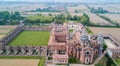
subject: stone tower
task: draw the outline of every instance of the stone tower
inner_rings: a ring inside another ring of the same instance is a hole
[[[103,33],[99,33],[97,37],[97,41],[99,45],[99,56],[103,55],[102,54],[103,44],[104,40],[102,34]]]

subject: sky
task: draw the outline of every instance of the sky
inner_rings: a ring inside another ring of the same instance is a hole
[[[58,2],[120,2],[120,0],[0,0],[1,1],[22,1],[35,2],[55,2],[53,1]]]

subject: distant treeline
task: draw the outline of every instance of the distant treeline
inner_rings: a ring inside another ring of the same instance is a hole
[[[3,11],[1,11],[0,14],[0,25],[12,24],[13,25],[18,23],[19,21],[20,20],[24,18],[22,17],[21,17],[20,13],[16,11],[16,12]]]
[[[103,14],[108,13],[110,12],[104,9],[102,8],[104,7],[98,7],[96,10],[93,6],[91,9],[90,7],[90,11],[93,13],[100,13]]]
[[[120,27],[120,24],[119,23],[114,21],[107,17],[103,15],[95,14],[97,15],[111,23],[118,27]]]
[[[97,8],[91,7],[87,5],[85,6],[88,7],[90,11],[90,12],[94,13],[103,14],[108,13],[110,12],[104,9],[102,8],[104,7],[99,7]]]
[[[66,15],[62,14],[57,15],[53,16],[54,15],[50,14],[47,16],[39,14],[38,15],[30,16],[25,19],[25,23],[35,24],[38,23],[38,24],[41,23],[49,23],[54,22],[62,24],[62,23],[70,21],[80,22],[85,25],[89,25],[90,23],[89,18],[85,13],[81,16],[76,16],[78,15],[72,16],[69,14]]]
[[[25,17],[21,17],[20,13],[18,12],[11,12],[7,11],[4,11],[0,12],[0,25],[15,25],[19,23],[21,21],[19,20],[24,20],[24,23],[29,24],[27,23],[32,24],[48,23],[55,22],[61,24],[65,22],[72,21],[79,22],[83,24],[84,25],[89,25],[90,23],[88,15],[84,13],[82,16],[76,16],[78,15],[71,16],[71,14],[66,14],[68,15],[64,14],[54,15],[51,14],[47,15],[41,15],[41,14]]]
[[[56,9],[53,7],[49,7],[45,8],[41,9],[43,8],[37,8],[34,10],[29,11],[31,12],[62,12],[60,10]]]

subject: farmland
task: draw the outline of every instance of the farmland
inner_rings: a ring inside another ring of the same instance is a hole
[[[101,32],[106,35],[106,34],[110,34],[119,41],[120,41],[120,36],[119,38],[120,34],[120,28],[106,28],[102,27],[104,28],[100,27],[89,27],[94,34],[97,34]]]
[[[99,14],[109,18],[110,19],[115,22],[120,23],[120,17],[119,19],[120,15],[120,14]]]
[[[118,4],[103,4],[99,5],[101,4],[95,5],[97,4],[93,5],[93,4],[88,6],[92,7],[96,8],[95,9],[99,7],[104,7],[102,8],[110,12],[120,12],[120,5]]]
[[[43,4],[6,4],[4,7],[4,4],[1,4],[0,7],[0,11],[15,11],[24,12],[30,10],[32,10],[38,8],[43,8],[47,7]]]
[[[0,38],[1,38],[6,34],[16,27],[15,25],[3,25],[5,26],[0,25]]]
[[[95,24],[104,25],[113,25],[111,23],[103,19],[95,14],[91,13],[88,13],[88,15],[90,19],[91,22]]]
[[[45,58],[44,57],[36,56],[0,56],[0,66],[44,66],[45,62]]]
[[[89,34],[97,34],[101,32],[102,32],[103,35],[110,34],[119,42],[120,42],[120,28],[112,28],[110,27],[114,27],[113,23],[99,16],[100,15],[106,16],[115,22],[116,22],[120,23],[120,14],[116,14],[119,13],[120,13],[120,5],[97,4],[84,4],[78,3],[77,5],[73,6],[69,6],[69,2],[68,5],[68,6],[64,3],[60,4],[53,2],[55,3],[50,4],[36,3],[32,4],[30,3],[24,4],[26,3],[10,4],[4,4],[6,5],[0,4],[0,11],[9,11],[12,15],[12,11],[16,11],[20,12],[21,16],[24,16],[23,19],[17,21],[14,17],[10,16],[10,17],[11,18],[7,19],[5,14],[2,14],[6,17],[4,18],[0,19],[0,23],[2,20],[4,24],[5,23],[6,26],[1,26],[0,24],[0,38],[1,38],[7,34],[15,28],[17,26],[11,26],[7,24],[15,22],[11,20],[15,20],[18,22],[22,22],[26,25],[31,26],[30,28],[28,27],[30,30],[26,31],[28,29],[24,30],[24,27],[24,26],[21,28],[20,29],[23,29],[23,31],[21,30],[21,33],[18,34],[19,30],[18,32],[17,29],[12,33],[4,38],[0,43],[2,47],[0,47],[0,52],[2,52],[0,58],[0,66],[45,66],[45,62],[51,63],[52,62],[48,62],[43,56],[47,57],[50,54],[52,56],[54,51],[48,48],[47,47],[50,36],[50,32],[48,31],[43,31],[45,26],[49,23],[51,23],[50,26],[55,27],[55,29],[58,24],[58,27],[60,22],[60,26],[65,22],[76,22],[81,23],[85,26],[91,26],[86,29]],[[89,6],[88,9],[86,5],[96,8],[103,7],[104,10],[110,11],[106,13],[108,14],[97,13],[90,11]],[[113,44],[110,39],[106,39],[104,40],[107,46],[107,48],[116,48],[116,45]],[[104,57],[100,60],[99,64],[107,65],[108,61],[109,60],[105,57]],[[44,9],[47,7],[52,7],[59,10],[59,9],[64,11],[58,12],[56,12],[49,10]],[[70,57],[71,62],[69,63],[74,63],[72,62],[76,61],[76,63],[80,63],[79,61],[74,58]],[[59,60],[55,60],[55,62],[62,62],[60,59]],[[37,27],[41,29],[37,31],[36,25],[40,27]],[[57,40],[57,38],[53,35],[53,39]],[[120,61],[119,59],[115,61],[119,63],[120,63]],[[39,11],[39,7],[42,10],[43,8],[43,10],[44,11]],[[73,32],[75,30],[69,30],[69,32]],[[45,49],[41,46],[46,46],[46,48]],[[58,50],[60,52],[56,52],[61,54],[61,52],[62,51]],[[52,60],[53,64],[54,58],[54,57],[53,56]],[[76,26],[74,26],[72,23],[72,27],[76,27],[78,26]],[[64,34],[63,37],[61,34],[61,38],[64,38]],[[82,29],[83,28],[79,29],[81,30],[80,32],[81,34]],[[67,37],[69,37],[69,34],[67,33],[68,34]],[[66,44],[70,42],[65,42]],[[74,55],[74,53],[70,53],[73,55]],[[92,27],[92,26],[96,26],[97,27]],[[46,29],[45,27],[45,30],[49,29],[48,28]],[[52,51],[49,53],[49,50]],[[83,49],[86,47],[82,47]],[[85,32],[84,30],[82,33]],[[66,46],[63,47],[67,47],[67,44]],[[88,59],[85,60],[89,60],[89,57]],[[47,24],[45,24],[43,23],[47,23]],[[32,25],[34,26],[32,27],[31,25]],[[70,26],[66,27],[69,28],[69,27]],[[79,26],[79,27],[83,27],[81,26]],[[73,42],[76,43],[76,41]],[[55,48],[53,47],[52,47],[53,49]],[[93,49],[95,48],[93,47],[92,47]],[[79,50],[80,52],[82,51],[80,50]],[[94,57],[93,60],[95,60]],[[114,14],[112,13],[115,12]],[[78,52],[77,55],[78,57]],[[97,53],[96,56],[97,58]],[[6,55],[8,56],[3,56]],[[59,59],[59,54],[58,57]]]
[[[17,36],[13,41],[11,41],[9,45],[14,46],[47,46],[49,38],[49,32],[47,31],[39,32],[41,31],[23,31],[19,36],[18,34],[18,38]]]
[[[40,59],[0,59],[0,66],[38,66],[39,60]]]
[[[73,16],[76,15],[80,16],[84,13],[86,13],[89,17],[91,22],[98,25],[114,25],[109,22],[96,15],[97,14],[90,13],[89,9],[84,5],[79,5],[76,7],[69,7],[67,8],[69,13]],[[79,13],[75,13],[75,10],[79,11],[77,12]]]
[[[5,6],[2,4],[0,4],[0,11],[11,11],[9,12],[14,11],[19,11],[21,15],[26,17],[27,16],[39,14],[47,15],[52,12],[28,12],[31,10],[35,10],[37,8],[41,8],[42,9],[48,7],[47,5],[43,4],[13,4],[9,5],[11,4],[6,4]],[[61,14],[59,13],[51,13],[57,15],[57,14]]]
[[[97,9],[102,8],[102,9],[107,11],[109,13],[105,14],[98,14],[104,16],[110,19],[111,21],[119,23],[120,19],[119,21],[119,17],[120,15],[116,13],[120,13],[120,5],[118,4],[111,4],[113,5],[109,4],[91,4],[87,5],[92,9],[93,7],[93,9]],[[114,26],[114,25],[110,23],[111,22],[105,20],[101,18],[98,18],[100,17],[94,14],[88,14],[90,18],[91,22],[96,23],[94,24],[104,25],[108,25],[112,26],[110,25]]]
[[[82,16],[83,13],[89,12],[89,9],[84,5],[79,5],[76,7],[68,7],[67,9],[69,13],[73,16],[75,15],[80,16]],[[75,13],[75,10],[79,11],[77,12],[79,13]]]
[[[68,12],[72,13],[76,12],[74,11],[77,10],[81,13],[88,12],[90,10],[84,5],[79,5],[76,7],[70,7],[66,8],[68,9]]]
[[[90,13],[89,9],[84,5],[79,5],[76,7],[68,7],[67,9],[69,13],[73,16],[76,15],[80,16],[84,13],[86,13],[89,17],[91,22],[98,25],[114,25],[109,22],[96,15],[97,14]],[[79,13],[75,13],[75,10],[79,11],[77,12]]]

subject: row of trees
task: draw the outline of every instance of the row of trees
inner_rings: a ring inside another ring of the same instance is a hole
[[[1,11],[0,14],[0,25],[11,24],[17,24],[19,19],[20,21],[22,18],[19,12],[13,12],[5,11]]]
[[[61,11],[56,9],[52,7],[49,7],[45,8],[41,9],[43,8],[37,8],[34,10],[29,11],[31,12],[61,12]]]
[[[37,24],[42,23],[49,23],[53,22],[53,16],[47,16],[39,14],[38,15],[30,16],[26,17],[24,21],[26,23],[35,24],[39,23]]]
[[[120,25],[120,24],[116,22],[115,22],[109,18],[105,16],[99,15],[97,13],[97,15],[111,23],[117,26],[118,28]]]
[[[62,14],[58,15],[54,17],[54,21],[57,23],[62,23],[68,21],[73,21],[80,22],[85,25],[89,25],[90,23],[88,15],[84,13],[82,16],[78,16],[76,15],[72,16],[69,14],[66,15]]]
[[[51,23],[52,22],[61,23],[61,24],[65,22],[72,21],[80,22],[85,25],[89,25],[90,23],[89,18],[84,12],[83,16],[76,16],[78,15],[71,16],[70,14],[64,15],[65,14],[54,15],[50,14],[47,16],[39,14],[34,16],[30,16],[25,19],[25,23],[32,23],[30,24],[39,23]]]
[[[96,10],[93,6],[91,9],[90,7],[90,11],[93,13],[99,13],[104,14],[105,13],[109,13],[106,9],[105,11],[102,7],[98,7]]]
[[[65,22],[72,21],[80,22],[85,25],[89,25],[90,24],[89,17],[88,18],[87,14],[84,13],[83,16],[78,16],[76,15],[72,16],[69,14],[65,15],[65,14],[54,15],[50,14],[45,16],[46,15],[37,14],[39,15],[29,16],[25,18],[21,17],[20,13],[18,12],[11,12],[7,11],[3,11],[1,12],[0,13],[0,25],[4,25],[9,24],[14,25],[19,23],[19,21],[24,19],[24,22],[27,23],[35,24],[36,23],[51,23],[52,22],[61,23],[61,24]]]

